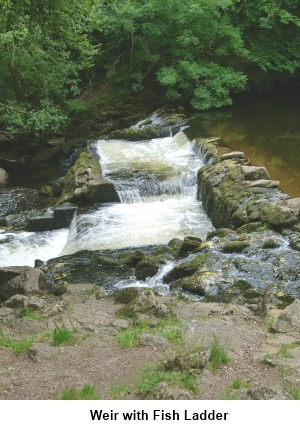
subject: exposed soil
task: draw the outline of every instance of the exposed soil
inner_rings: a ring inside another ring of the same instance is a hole
[[[18,316],[19,310],[12,311],[6,307],[1,308],[0,322],[4,336],[17,339],[34,336],[36,341],[29,351],[17,355],[6,348],[0,348],[0,399],[50,399],[66,388],[80,388],[87,384],[94,385],[101,398],[111,398],[111,387],[125,383],[131,387],[141,379],[146,364],[158,362],[172,352],[198,346],[209,348],[214,337],[218,338],[230,357],[230,362],[221,366],[217,372],[213,373],[208,366],[197,375],[200,394],[192,396],[197,399],[220,399],[232,392],[229,387],[233,380],[238,378],[253,391],[258,388],[267,387],[277,393],[286,398],[291,398],[285,390],[287,383],[299,384],[300,359],[299,348],[293,349],[291,356],[283,360],[278,354],[281,345],[299,340],[299,333],[279,334],[268,334],[265,320],[253,315],[252,311],[242,306],[227,304],[194,302],[180,300],[174,297],[161,297],[157,299],[168,306],[180,321],[183,332],[183,344],[153,345],[124,348],[117,341],[118,333],[131,324],[131,320],[118,318],[114,313],[123,306],[115,303],[113,297],[96,298],[95,291],[88,285],[77,285],[71,291],[60,298],[48,295],[42,296],[43,306],[39,311],[43,316],[42,321],[35,321],[23,316]],[[54,328],[62,326],[77,329],[75,343],[62,346],[53,346],[50,339],[42,335]],[[234,395],[239,398],[247,398],[246,388],[236,389]],[[266,352],[270,361],[264,359]],[[289,367],[289,359],[293,363]]]

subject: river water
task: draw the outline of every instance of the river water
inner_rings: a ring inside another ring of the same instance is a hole
[[[175,237],[182,238],[188,235],[194,235],[204,238],[212,225],[196,196],[196,172],[204,163],[193,150],[193,143],[187,139],[183,132],[179,132],[176,136],[161,138],[138,142],[130,142],[119,140],[102,140],[94,144],[99,156],[104,177],[114,182],[122,203],[106,204],[91,208],[87,213],[77,216],[72,223],[69,232],[65,229],[54,232],[40,233],[27,233],[1,234],[0,239],[4,242],[0,246],[0,265],[33,265],[36,258],[46,260],[55,256],[71,254],[81,250],[101,250],[164,244]]]
[[[128,142],[117,140],[101,140],[94,144],[99,155],[104,175],[114,182],[122,203],[100,205],[90,208],[83,214],[77,216],[70,229],[39,233],[20,232],[8,233],[0,230],[0,266],[19,265],[34,265],[34,259],[44,260],[86,249],[94,250],[115,249],[160,244],[164,244],[174,237],[182,237],[192,234],[203,238],[212,227],[210,222],[196,198],[196,172],[204,163],[193,151],[192,139],[201,136],[220,136],[224,144],[231,149],[244,151],[253,164],[266,166],[272,178],[280,180],[282,190],[292,197],[300,196],[300,102],[295,98],[282,100],[275,102],[253,102],[214,112],[193,114],[187,123],[189,127],[185,131],[190,141],[180,133],[176,136],[139,142]],[[11,179],[11,185],[18,187],[26,186],[26,194],[21,189],[1,190],[0,201],[0,216],[17,212],[11,210],[16,204],[21,212],[28,201],[33,202],[34,198],[28,191],[33,187],[38,187],[46,181],[44,169],[37,177],[34,171]],[[159,118],[154,116],[154,120],[159,124]]]
[[[190,127],[187,131],[190,138],[198,136],[217,136],[221,138],[224,144],[234,151],[243,151],[252,164],[258,166],[264,165],[269,172],[272,179],[280,181],[281,189],[292,197],[300,197],[300,100],[296,94],[292,96],[287,96],[265,101],[255,101],[237,104],[230,108],[204,113],[195,114],[188,123]]]

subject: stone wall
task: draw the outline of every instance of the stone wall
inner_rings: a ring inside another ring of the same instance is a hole
[[[202,200],[203,206],[216,228],[224,227],[235,228],[254,222],[260,222],[277,231],[287,228],[300,231],[300,198],[291,199],[288,195],[282,192],[278,181],[271,180],[266,168],[262,166],[258,167],[251,165],[242,152],[230,152],[223,154],[225,148],[220,148],[218,138],[210,139],[196,139],[195,144],[207,164],[198,171],[198,198]]]

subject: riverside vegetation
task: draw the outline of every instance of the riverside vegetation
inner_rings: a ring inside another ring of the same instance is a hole
[[[193,147],[207,163],[198,173],[198,196],[216,228],[203,238],[188,235],[183,239],[175,238],[165,245],[113,251],[83,251],[44,261],[36,261],[36,267],[0,267],[0,399],[299,399],[300,349],[299,345],[300,199],[290,199],[270,177],[265,167],[253,167],[242,152],[232,152],[217,138],[196,138]],[[71,3],[5,0],[0,7],[0,51],[4,60],[0,66],[0,133],[1,145],[0,184],[5,186],[21,167],[40,165],[50,181],[37,192],[29,189],[20,197],[19,190],[4,192],[5,206],[0,222],[10,235],[19,230],[56,229],[69,225],[77,205],[82,212],[86,206],[120,201],[114,185],[103,177],[97,157],[83,141],[100,136],[135,141],[164,136],[171,131],[176,134],[184,122],[179,115],[165,115],[159,127],[145,120],[140,128],[126,128],[155,106],[190,105],[200,111],[229,105],[236,94],[261,93],[282,84],[294,84],[299,74],[299,3],[293,0],[276,3],[270,0],[243,3],[233,0],[182,2],[176,1],[113,1],[89,0]],[[163,276],[162,282],[170,286],[170,295],[162,296],[153,288],[126,288],[118,292],[111,288],[112,281],[135,278],[144,281],[156,275],[162,266],[171,261],[173,265]],[[53,172],[47,173],[49,163],[63,163],[70,171],[53,182]],[[54,207],[53,215],[39,216],[28,208],[28,202],[39,208]],[[17,210],[11,210],[11,201],[16,201]]]

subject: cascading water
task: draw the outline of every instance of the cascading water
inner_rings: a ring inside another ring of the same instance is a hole
[[[130,142],[119,140],[102,140],[95,143],[100,159],[103,175],[114,183],[120,197],[121,203],[103,204],[74,219],[69,229],[36,233],[20,232],[10,233],[0,232],[0,266],[29,265],[33,266],[35,259],[47,260],[62,255],[72,254],[80,250],[109,250],[164,244],[175,237],[182,238],[187,235],[193,235],[204,238],[212,226],[200,203],[196,198],[196,172],[204,164],[194,152],[192,144],[183,133],[179,132],[176,136],[137,142]]]
[[[121,203],[107,204],[88,214],[78,216],[76,222],[76,232],[68,242],[61,255],[69,254],[84,249],[94,250],[115,249],[163,244],[175,237],[181,238],[191,234],[204,238],[207,232],[212,229],[212,225],[196,196],[196,172],[203,164],[193,151],[193,146],[183,133],[179,132],[174,138],[170,137],[137,142],[127,142],[120,140],[105,140],[96,142],[96,148],[99,155],[103,174],[108,179],[113,181],[121,199]]]

